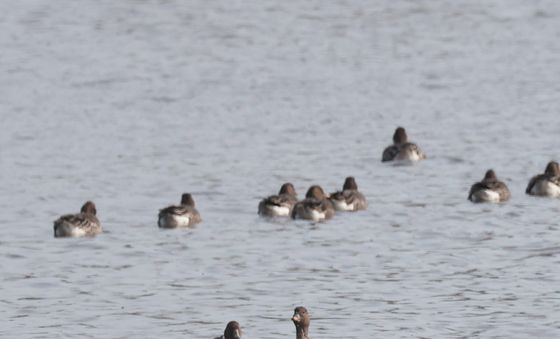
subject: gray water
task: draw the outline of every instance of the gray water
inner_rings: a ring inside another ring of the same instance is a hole
[[[292,338],[295,331],[290,319],[294,306],[305,305],[312,315],[310,338],[560,338],[560,236],[557,218],[560,208],[558,200],[528,197],[523,192],[530,177],[543,171],[549,159],[559,160],[560,3],[556,1],[203,1],[68,1],[24,0],[0,2],[0,146],[1,185],[0,196],[0,336],[8,338],[212,338],[222,333],[228,320],[239,320],[247,338]],[[337,190],[347,175],[353,175],[371,205],[366,212],[339,215],[325,223],[263,220],[256,215],[258,200],[277,191],[282,183],[291,180],[302,197],[310,184],[320,184],[328,191]],[[93,239],[53,239],[52,221],[64,213],[74,213],[88,199],[95,201],[105,233]],[[410,138],[422,146],[429,158],[413,167],[396,167],[380,163],[381,153],[399,124],[407,128]],[[192,192],[204,221],[194,229],[161,231],[156,223],[158,209],[179,201],[182,192]],[[470,186],[490,167],[511,187],[512,200],[501,205],[475,205],[465,200]]]

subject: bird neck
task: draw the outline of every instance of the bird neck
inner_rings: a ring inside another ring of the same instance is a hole
[[[308,327],[296,326],[296,339],[308,339]]]

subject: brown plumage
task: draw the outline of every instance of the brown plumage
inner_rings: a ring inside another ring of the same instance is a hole
[[[296,203],[291,214],[293,219],[301,219],[319,221],[332,218],[335,214],[335,210],[332,203],[325,194],[322,188],[317,185],[313,185],[307,191],[305,199]]]
[[[469,194],[468,199],[474,202],[501,202],[509,200],[511,196],[511,194],[506,184],[498,180],[496,175],[494,171],[491,169],[487,171],[483,180],[472,185]]]
[[[273,195],[266,198],[260,201],[258,208],[258,214],[262,216],[270,217],[281,216],[290,216],[292,212],[294,206],[297,202],[297,195],[294,186],[290,183],[286,183],[281,186],[278,195]]]
[[[547,165],[544,173],[535,176],[531,178],[526,189],[526,194],[538,196],[555,197],[560,197],[560,168],[558,163],[554,161],[550,161]]]
[[[308,312],[306,308],[301,306],[295,308],[294,313],[292,317],[292,320],[296,328],[296,339],[309,339],[309,333],[310,317]]]
[[[365,197],[362,193],[358,191],[358,187],[354,177],[346,177],[343,187],[342,191],[338,191],[331,194],[329,198],[337,211],[352,211],[365,210],[368,205],[367,201]]]
[[[406,131],[403,127],[398,127],[395,131],[393,137],[393,145],[386,147],[382,155],[382,161],[384,162],[396,160],[411,161],[416,161],[421,160],[426,158],[426,156],[419,146],[414,143],[408,142],[408,137]]]
[[[96,216],[96,208],[94,203],[88,200],[81,208],[81,213],[64,215],[55,220],[53,225],[55,237],[71,237],[90,236],[94,236],[102,232],[102,228],[98,219]]]
[[[241,339],[242,333],[241,328],[238,322],[236,321],[230,321],[227,325],[222,336],[217,337],[214,339]]]
[[[182,196],[180,205],[172,205],[160,210],[158,217],[158,226],[161,228],[181,228],[190,227],[202,221],[191,194],[185,192]]]

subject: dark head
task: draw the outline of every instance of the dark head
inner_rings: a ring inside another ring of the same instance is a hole
[[[545,170],[545,174],[551,175],[554,176],[560,176],[560,168],[558,163],[554,161],[550,161],[547,166]]]
[[[398,127],[395,131],[393,136],[393,140],[394,144],[402,144],[407,142],[407,135],[405,129],[402,127]]]
[[[318,199],[320,200],[325,198],[325,194],[323,190],[320,186],[316,185],[312,185],[308,190],[306,194],[306,198],[313,198]]]
[[[242,334],[240,326],[238,322],[234,321],[230,321],[227,325],[224,331],[224,338],[227,339],[240,339]]]
[[[96,207],[94,203],[90,201],[87,201],[81,208],[81,213],[85,213],[89,214],[96,215]]]
[[[346,178],[343,186],[343,190],[358,190],[358,187],[354,177],[350,176]]]
[[[490,169],[485,173],[484,180],[497,180],[497,177],[495,173],[492,169]]]
[[[280,194],[285,194],[293,196],[295,196],[297,195],[294,187],[291,183],[286,183],[281,186],[279,193]]]
[[[183,195],[182,193],[181,204],[181,205],[195,207],[195,203],[190,193],[184,193]]]
[[[308,312],[306,308],[302,306],[300,306],[295,308],[293,316],[292,315],[292,320],[297,329],[301,328],[302,329],[304,330],[305,334],[307,334],[307,330],[309,326],[310,322],[310,318]]]

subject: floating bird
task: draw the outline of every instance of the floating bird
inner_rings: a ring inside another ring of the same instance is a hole
[[[227,325],[222,336],[217,337],[214,339],[241,339],[242,334],[240,324],[236,321],[230,321]]]
[[[81,213],[64,215],[54,221],[54,237],[71,237],[94,236],[102,232],[102,228],[98,219],[96,216],[96,208],[94,203],[88,200],[81,208]]]
[[[487,171],[483,180],[472,185],[469,194],[468,199],[474,202],[500,202],[507,201],[511,196],[510,192],[506,184],[498,180],[494,171],[491,169]]]
[[[310,318],[307,310],[304,306],[300,306],[295,308],[294,313],[292,320],[296,328],[296,339],[309,339],[309,332]]]
[[[273,195],[266,198],[260,201],[258,208],[258,214],[262,216],[272,217],[277,216],[290,216],[292,212],[294,206],[297,202],[297,195],[294,186],[290,183],[286,183],[281,186],[278,195]]]
[[[158,226],[161,228],[183,228],[190,227],[202,221],[199,213],[195,207],[195,203],[190,193],[183,193],[181,200],[181,204],[177,206],[170,206],[160,210],[158,217]]]
[[[338,191],[334,193],[330,194],[329,198],[337,211],[352,211],[365,210],[368,205],[367,201],[365,197],[362,193],[358,191],[358,187],[354,177],[349,176],[345,180],[342,191]]]
[[[383,153],[382,158],[382,162],[393,161],[393,160],[415,162],[426,158],[425,153],[421,150],[419,146],[414,143],[408,142],[407,133],[403,127],[398,127],[395,131],[393,137],[393,145],[386,147]]]
[[[325,194],[322,188],[317,185],[313,185],[308,190],[306,194],[306,198],[295,205],[292,212],[292,219],[304,219],[308,220],[319,221],[332,218],[336,212],[332,203]]]
[[[554,161],[550,161],[547,165],[544,174],[540,174],[535,176],[530,180],[528,185],[526,189],[526,193],[530,195],[550,197],[560,197],[560,168],[558,163]]]

